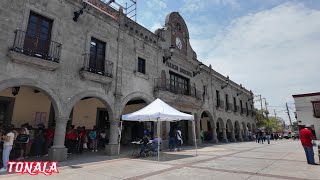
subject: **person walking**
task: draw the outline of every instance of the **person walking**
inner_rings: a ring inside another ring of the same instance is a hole
[[[266,138],[269,145],[270,143],[270,131],[268,129],[266,132]]]
[[[311,126],[312,125],[308,124],[304,127],[306,128],[301,129],[300,134],[300,140],[304,149],[306,156],[306,157],[308,164],[313,165],[318,165],[315,162],[314,158],[314,154],[312,141],[314,137],[311,131]]]
[[[180,151],[181,149],[181,147],[183,143],[181,129],[179,126],[176,133],[177,139],[177,146],[178,146],[177,150]]]
[[[176,140],[175,135],[175,129],[173,128],[171,128],[169,134],[169,147],[170,151],[173,151],[175,148],[175,138]]]
[[[1,141],[2,140],[4,141],[3,150],[2,158],[3,160],[3,168],[0,169],[0,172],[4,172],[7,171],[9,158],[10,157],[10,153],[12,149],[14,138],[15,136],[12,130],[11,126],[9,126],[5,129],[5,133],[6,135],[1,137]]]

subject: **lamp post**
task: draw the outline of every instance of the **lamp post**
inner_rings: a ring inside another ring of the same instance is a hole
[[[163,63],[165,63],[169,60],[170,60],[173,55],[175,48],[175,46],[171,45],[169,48],[170,55],[166,54],[165,55],[164,57],[163,55]]]
[[[193,71],[193,77],[197,75],[197,74],[201,74],[200,73],[203,68],[203,66],[204,64],[200,62],[196,69],[197,69],[197,71]]]
[[[13,87],[12,90],[12,95],[15,96],[19,93],[20,87]]]

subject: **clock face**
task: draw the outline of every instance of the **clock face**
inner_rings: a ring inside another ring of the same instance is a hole
[[[182,43],[179,37],[176,37],[176,47],[181,50],[182,48]]]

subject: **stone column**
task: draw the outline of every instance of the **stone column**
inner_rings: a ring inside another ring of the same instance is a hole
[[[228,143],[226,142],[228,142],[227,135],[226,129],[227,130],[224,126],[222,129],[222,136],[223,134],[222,142]]]
[[[240,129],[238,130],[239,132],[238,131],[239,136],[238,134],[239,137],[239,140],[238,141],[242,142],[243,140],[242,134]]]
[[[244,141],[249,141],[248,135],[248,131],[246,127],[243,131],[244,133]]]
[[[213,133],[212,135],[213,137],[212,142],[214,143],[218,143],[219,142],[217,138],[217,134],[216,129],[217,129],[216,124],[213,120],[213,129],[212,127],[213,131],[212,129]]]
[[[60,117],[56,118],[56,124],[54,138],[54,143],[52,147],[50,148],[48,153],[50,162],[51,161],[63,161],[67,160],[67,149],[64,145],[65,140],[66,128],[67,123],[69,118],[67,117]]]
[[[231,140],[232,142],[236,142],[235,133],[235,131],[233,127],[231,130]]]
[[[119,132],[118,126],[120,122],[118,118],[117,120],[110,120],[110,133],[109,144],[105,146],[105,151],[107,155],[113,156],[118,154]],[[123,127],[122,128],[123,130]]]

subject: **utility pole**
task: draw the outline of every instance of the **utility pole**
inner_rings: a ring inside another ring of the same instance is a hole
[[[274,114],[276,119],[277,119],[277,115],[275,109],[274,110]]]
[[[289,119],[291,127],[292,127],[292,123],[289,110],[288,105],[286,102],[287,115],[288,114]]]
[[[268,111],[266,98],[263,98],[265,101],[266,115],[266,116],[268,120],[268,114],[269,112]]]

